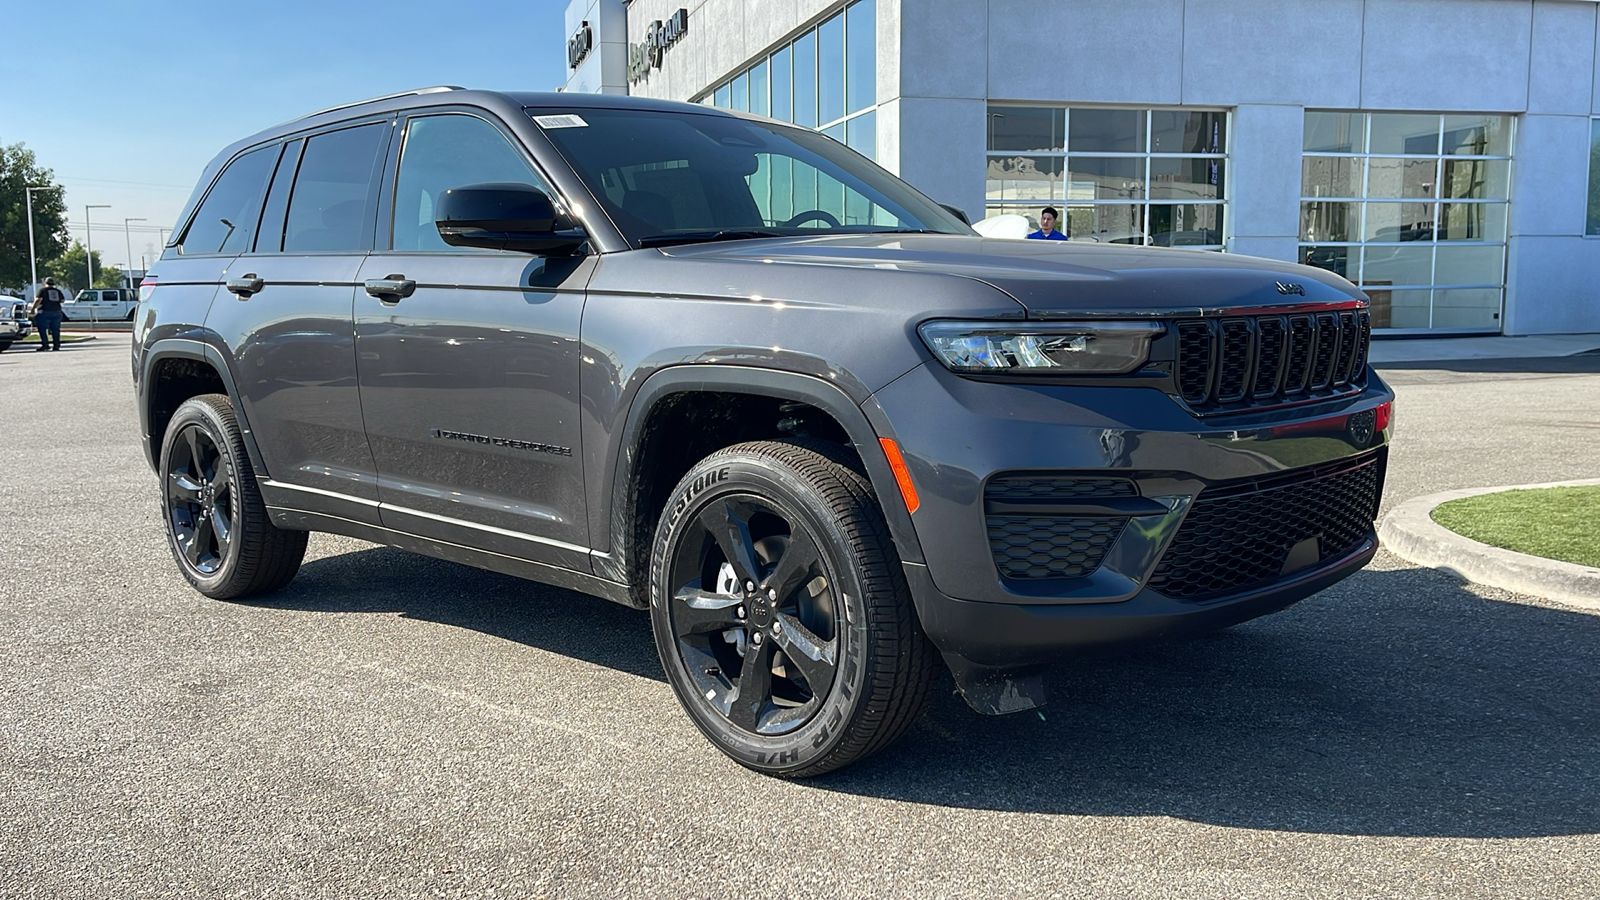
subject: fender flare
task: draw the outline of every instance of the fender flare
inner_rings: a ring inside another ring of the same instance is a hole
[[[708,364],[666,367],[650,376],[634,395],[618,440],[609,449],[607,466],[611,479],[609,491],[610,554],[596,554],[596,574],[625,582],[629,577],[628,558],[632,551],[631,484],[649,415],[663,399],[677,394],[701,391],[767,396],[807,403],[830,415],[843,428],[864,465],[902,561],[920,563],[924,559],[909,514],[901,500],[898,485],[878,441],[879,436],[860,407],[840,387],[815,376],[779,370]]]
[[[142,355],[140,378],[139,414],[141,427],[147,458],[154,467],[159,467],[159,448],[152,433],[151,425],[153,396],[152,376],[159,362],[174,359],[183,359],[205,363],[217,372],[233,405],[249,459],[258,479],[269,478],[261,453],[240,400],[232,370],[222,352],[215,346],[198,338],[158,338]]]

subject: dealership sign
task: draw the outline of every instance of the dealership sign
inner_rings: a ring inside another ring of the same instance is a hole
[[[569,39],[567,46],[568,69],[576,69],[586,57],[593,47],[593,33],[592,29],[587,21],[583,21],[580,27]]]
[[[688,32],[688,10],[681,8],[665,21],[657,20],[651,23],[646,30],[645,41],[629,45],[628,81],[633,84],[643,80],[652,68],[660,69],[665,51],[679,41]]]

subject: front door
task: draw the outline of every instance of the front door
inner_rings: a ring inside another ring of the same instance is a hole
[[[356,297],[356,342],[362,410],[379,478],[380,515],[385,526],[454,543],[587,572],[589,568],[578,421],[579,325],[593,257],[553,258],[449,247],[434,227],[434,204],[444,190],[478,182],[520,182],[552,191],[521,150],[497,124],[466,113],[414,116],[407,123],[392,197],[392,250],[368,257],[360,272],[363,289]],[[386,291],[385,281],[415,283],[408,295]]]

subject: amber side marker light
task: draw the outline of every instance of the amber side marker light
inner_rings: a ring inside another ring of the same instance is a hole
[[[896,480],[908,513],[913,513],[920,507],[920,501],[905,462],[895,441],[889,438],[880,438],[880,442]]]

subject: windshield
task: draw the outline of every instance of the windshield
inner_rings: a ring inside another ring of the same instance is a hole
[[[534,109],[529,111],[630,242],[639,247],[747,237],[907,231],[972,235],[971,229],[942,207],[838,142],[810,130],[725,115],[616,109],[583,109],[579,115]]]

